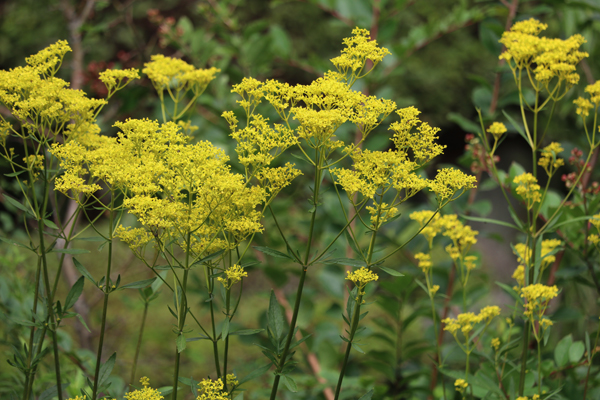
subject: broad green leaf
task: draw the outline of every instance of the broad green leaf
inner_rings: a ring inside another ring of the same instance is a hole
[[[459,125],[463,131],[476,134],[480,134],[482,128],[477,124],[457,113],[451,112],[446,115],[448,120],[455,123]]]
[[[268,313],[268,325],[271,331],[275,337],[278,341],[283,337],[284,333],[284,319],[281,307],[278,302],[275,295],[272,289],[270,299]]]
[[[528,143],[529,143],[529,141],[523,129],[523,126],[517,123],[506,111],[502,110],[502,111],[504,115],[511,124],[516,130],[523,139]]]
[[[180,353],[186,348],[187,344],[185,337],[183,333],[179,333],[179,334],[176,341],[176,345],[178,353]]]
[[[100,369],[98,383],[99,387],[100,386],[107,380],[113,370],[116,359],[116,352],[114,352],[105,363],[103,363]]]
[[[64,307],[64,311],[66,311],[72,307],[79,298],[82,292],[84,285],[84,280],[86,279],[82,275],[73,285],[68,294],[66,298]]]
[[[336,259],[332,259],[324,260],[324,262],[328,264],[345,265],[353,267],[366,267],[366,262],[362,260],[359,260],[347,258],[334,258]]]
[[[43,224],[52,229],[54,229],[58,230],[59,228],[55,223],[50,220],[46,219],[43,219]]]
[[[277,258],[281,258],[291,260],[293,260],[293,258],[286,254],[276,250],[267,247],[259,246],[253,246],[253,248],[261,252]]]
[[[461,217],[467,220],[475,221],[477,222],[488,223],[509,227],[513,229],[519,230],[519,227],[513,224],[504,221],[487,218],[477,217],[466,215],[461,214]]]
[[[25,206],[18,201],[14,199],[9,196],[4,192],[3,194],[5,201],[13,206],[18,209],[25,212],[26,213],[32,215],[30,216],[35,216],[31,209]]]
[[[87,279],[95,285],[93,286],[97,286],[97,282],[95,281],[91,275],[87,270],[77,259],[73,258],[73,261],[75,266],[80,273]]]
[[[381,266],[380,269],[388,274],[393,276],[400,277],[405,276],[405,275],[397,271],[390,268]]]
[[[374,389],[372,389],[358,399],[359,400],[371,400],[374,393]]]
[[[283,375],[283,380],[285,385],[288,389],[289,390],[294,393],[298,391],[297,385],[295,381],[290,377],[287,375]]]
[[[583,342],[581,341],[577,341],[573,343],[572,343],[570,347],[569,348],[569,360],[571,363],[575,363],[579,362],[583,355],[585,351],[585,347]]]
[[[566,366],[569,361],[569,350],[573,342],[571,333],[559,341],[555,348],[554,352],[554,356],[556,363],[559,368]]]
[[[129,284],[124,285],[119,287],[119,289],[137,289],[144,288],[154,283],[157,279],[156,277],[154,278],[148,279],[134,282]]]
[[[236,331],[230,332],[229,331],[229,335],[241,335],[239,336],[252,335],[264,331],[264,329],[244,329]]]
[[[230,319],[226,317],[222,325],[221,334],[221,339],[224,341],[227,337],[229,333],[230,323]]]

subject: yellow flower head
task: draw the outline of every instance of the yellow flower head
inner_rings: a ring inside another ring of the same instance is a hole
[[[500,339],[498,338],[493,338],[491,342],[491,344],[495,351],[497,351],[499,348],[501,344]]]
[[[343,40],[345,47],[342,51],[341,55],[331,60],[339,72],[346,76],[350,72],[354,75],[359,75],[365,65],[367,59],[371,60],[375,65],[381,61],[386,55],[391,54],[386,48],[379,48],[376,40],[370,40],[370,32],[365,29],[357,28],[352,29],[352,36]]]
[[[224,384],[220,378],[215,381],[208,379],[204,379],[199,383],[199,387],[202,394],[197,397],[197,400],[229,400],[230,398],[226,392],[224,392]]]
[[[127,400],[160,400],[165,399],[157,389],[150,388],[149,383],[149,379],[146,377],[142,377],[139,382],[143,385],[143,389],[138,389],[132,392],[126,393],[124,397]]]
[[[247,277],[247,274],[242,267],[236,264],[229,268],[225,270],[225,277],[217,277],[218,281],[222,283],[225,289],[229,289],[236,283],[241,281],[243,277]]]
[[[517,186],[515,190],[518,195],[525,200],[528,211],[532,208],[534,204],[541,201],[541,188],[537,182],[537,180],[532,174],[527,172],[522,174],[515,177],[513,181]]]
[[[418,267],[426,274],[427,274],[432,266],[431,258],[429,254],[419,253],[418,253],[413,256],[418,260]]]
[[[495,140],[499,140],[502,135],[506,132],[507,132],[507,129],[503,123],[499,122],[494,122],[487,130],[487,132],[491,133],[494,137]]]
[[[365,293],[364,289],[369,282],[378,280],[378,275],[374,273],[365,267],[361,267],[361,268],[353,272],[347,271],[347,275],[346,280],[352,281],[358,288],[358,295],[356,299],[358,300],[358,296],[364,295]],[[363,299],[363,303],[365,302]]]
[[[125,87],[130,82],[134,79],[139,79],[139,70],[134,68],[130,68],[132,69],[120,70],[111,69],[101,72],[99,75],[99,79],[104,83],[108,90],[108,98],[117,91]]]
[[[560,144],[555,142],[553,142],[541,150],[541,156],[537,164],[544,168],[546,172],[549,177],[553,175],[557,168],[565,164],[563,158],[558,158],[558,154],[564,150]]]
[[[457,379],[454,384],[456,391],[460,392],[458,393],[463,393],[466,389],[468,386],[468,382],[467,382],[463,379]]]

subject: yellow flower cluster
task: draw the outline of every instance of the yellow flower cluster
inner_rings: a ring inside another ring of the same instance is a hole
[[[491,345],[494,349],[496,351],[498,350],[501,344],[501,342],[499,338],[493,338],[491,342]]]
[[[595,227],[598,233],[600,233],[600,213],[595,215],[590,219],[590,223]],[[600,243],[600,237],[599,235],[594,233],[595,234],[590,234],[587,239],[588,241],[594,245],[594,246],[599,247]]]
[[[558,154],[564,150],[560,144],[556,142],[553,142],[541,150],[541,156],[538,162],[538,165],[543,167],[549,177],[553,175],[558,168],[564,165],[564,159],[558,157]]]
[[[537,203],[541,201],[541,188],[538,183],[537,179],[531,173],[527,172],[519,175],[514,178],[513,183],[517,184],[515,191],[526,203],[527,209],[530,210]]]
[[[225,277],[218,277],[217,280],[222,283],[226,290],[228,290],[236,283],[241,281],[243,277],[247,277],[248,275],[241,266],[236,264],[228,268],[224,271]]]
[[[160,400],[165,399],[157,389],[150,388],[149,383],[149,379],[146,377],[142,377],[139,382],[142,383],[143,387],[142,389],[138,389],[132,392],[126,393],[124,397],[127,400]]]
[[[418,260],[418,267],[426,274],[428,274],[432,266],[431,258],[429,254],[422,253],[420,252],[421,253],[417,253],[413,256]]]
[[[546,310],[551,299],[555,298],[558,294],[558,288],[555,286],[550,287],[542,284],[534,284],[526,286],[521,289],[521,297],[525,298],[524,313],[525,317],[531,321],[532,325],[534,321],[538,321],[543,331],[552,325],[552,321],[544,316]],[[534,329],[533,331],[537,341],[539,342],[541,338],[540,332]]]
[[[347,275],[346,280],[352,281],[358,288],[358,296],[365,295],[364,289],[369,282],[378,280],[378,275],[374,273],[369,269],[365,267],[361,267],[360,269],[351,272],[347,270]],[[356,298],[358,301],[358,297]]]
[[[499,122],[494,122],[487,130],[488,133],[491,133],[496,141],[499,140],[502,135],[506,132],[507,132],[507,129],[503,123]]]
[[[118,234],[134,248],[142,246],[150,240],[149,234],[160,236],[162,242],[174,240],[186,250],[189,246],[196,255],[210,254],[221,249],[231,248],[251,234],[262,231],[261,213],[255,209],[266,200],[266,192],[264,188],[248,185],[242,175],[232,173],[227,163],[228,158],[223,151],[205,140],[189,145],[189,138],[181,133],[181,126],[172,122],[164,124],[148,120],[128,120],[114,124],[121,130],[116,139],[97,135],[96,140],[89,140],[84,144],[76,142],[53,146],[52,152],[60,161],[65,173],[57,182],[57,190],[76,193],[91,193],[98,188],[98,182],[103,182],[113,191],[121,191],[126,195],[122,205],[136,216],[148,234],[143,235],[139,230],[119,230]]]
[[[487,306],[481,309],[479,315],[476,315],[472,312],[462,313],[457,316],[457,318],[446,318],[441,322],[445,324],[444,330],[450,332],[458,342],[457,333],[460,330],[468,341],[469,337],[469,333],[474,329],[474,325],[484,322],[487,327],[493,318],[500,315],[501,309],[497,306]]]
[[[226,392],[224,392],[224,384],[220,378],[215,381],[208,379],[203,379],[199,384],[200,389],[202,393],[198,396],[196,400],[229,400],[230,398]],[[229,375],[226,377],[229,378]]]
[[[516,400],[540,400],[540,396],[538,394],[534,394],[531,398],[531,399],[529,397],[525,396],[518,396]]]
[[[367,59],[372,61],[374,66],[380,62],[386,55],[391,54],[386,48],[380,48],[375,40],[370,40],[370,33],[367,29],[354,28],[352,32],[352,37],[346,38],[342,41],[346,47],[342,50],[342,54],[339,56],[330,60],[341,74],[345,76],[350,72],[355,79],[360,78],[360,74],[364,67]]]
[[[513,276],[517,281],[520,287],[524,285],[524,265],[528,264],[530,261],[532,253],[531,249],[524,243],[517,243],[514,247],[514,252],[517,257],[517,261],[521,264],[514,273]],[[562,241],[558,239],[546,239],[542,241],[542,246],[540,254],[542,259],[540,265],[540,274],[551,264],[557,259],[552,253],[556,248],[562,245]]]
[[[177,91],[187,90],[191,90],[194,96],[199,96],[213,79],[220,70],[214,67],[207,69],[197,69],[183,60],[165,56],[160,54],[151,56],[151,61],[144,64],[144,68],[142,72],[148,75],[159,95],[162,96],[163,91],[174,89]]]
[[[460,392],[458,393],[463,393],[467,388],[469,384],[468,383],[468,382],[463,379],[456,379],[454,384],[456,391]]]
[[[51,133],[51,141],[58,132],[63,133],[68,136],[71,132],[92,121],[101,107],[107,102],[102,99],[88,99],[83,91],[70,89],[67,82],[54,76],[61,64],[65,53],[70,50],[66,42],[59,41],[27,59],[28,66],[15,68],[8,71],[0,70],[0,103],[11,110],[12,115],[19,121],[23,130],[36,140],[44,143],[48,141],[48,133]]]
[[[579,76],[576,72],[576,66],[583,58],[588,57],[588,53],[579,50],[582,44],[586,42],[582,35],[576,34],[564,40],[539,37],[540,32],[548,26],[532,18],[528,20],[515,23],[508,32],[504,32],[500,41],[507,49],[500,55],[500,59],[505,59],[513,71],[525,69],[532,72],[536,81],[541,85],[538,90],[543,86],[547,88],[552,79],[557,78],[559,84],[564,82],[567,90],[573,85],[578,84]]]
[[[134,79],[139,79],[139,71],[134,68],[123,70],[118,70],[112,69],[104,71],[99,74],[99,78],[105,85],[108,91],[107,97],[111,97],[115,92],[123,88]]]

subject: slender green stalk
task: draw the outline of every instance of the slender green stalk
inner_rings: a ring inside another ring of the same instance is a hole
[[[93,388],[92,400],[96,400],[97,398],[98,384],[104,338],[105,334],[106,318],[108,307],[108,300],[111,290],[112,290],[110,276],[112,264],[113,227],[114,221],[114,194],[111,194],[111,200],[109,214],[109,227],[107,268],[105,278],[105,285],[102,289],[104,293],[103,312],[102,311],[101,325],[95,370]]]
[[[593,358],[595,355],[599,337],[600,333],[600,326],[597,331],[596,337],[594,343],[593,349],[588,349],[591,353],[589,356],[589,360],[588,365],[585,382],[583,400],[586,400],[587,392],[588,388],[588,384],[591,367]]]
[[[229,334],[225,339],[224,351],[223,362],[223,374],[224,386],[226,392],[227,390],[227,384],[226,380],[227,376],[228,349],[229,345]],[[229,287],[226,292],[226,318],[231,320],[230,311],[230,299],[231,291]]]
[[[34,346],[35,326],[32,326],[30,332],[27,359],[27,366],[28,370],[25,378],[24,391],[24,395],[23,400],[29,400],[31,388],[29,383],[32,376],[31,357],[34,350]],[[38,258],[35,279],[35,285],[34,298],[33,309],[32,314],[36,314],[37,310],[37,306],[39,294],[39,286],[41,270],[41,258]],[[35,322],[34,316],[32,315],[31,321]]]
[[[175,345],[175,369],[173,372],[173,391],[171,395],[171,400],[177,400],[177,384],[179,381],[179,363],[181,359],[181,354]],[[182,295],[181,300],[179,307],[179,322],[178,326],[179,332],[176,334],[180,335],[185,323],[185,318],[187,307],[186,295]],[[181,285],[182,292],[184,293],[187,285],[187,280],[189,269],[186,268],[183,272],[183,281]],[[186,259],[190,256],[188,251],[186,254]],[[188,247],[189,245],[189,240],[188,241]],[[186,264],[187,266],[187,259]]]
[[[137,341],[135,354],[130,379],[130,385],[133,384],[135,378],[137,363],[140,351],[142,339],[146,321],[148,308],[150,303],[146,300],[144,306],[144,310],[141,324],[139,332]]]
[[[537,367],[538,381],[538,395],[542,396],[542,387],[541,366],[541,343],[538,339],[537,346],[537,355],[538,363]]]
[[[286,362],[294,333],[298,314],[300,306],[302,293],[308,267],[312,241],[313,236],[318,205],[318,199],[322,177],[323,153],[318,149],[316,149],[316,160],[317,162],[314,183],[313,200],[313,206],[306,251],[303,264],[297,290],[295,303],[285,344],[277,367],[270,397],[270,400],[275,400],[281,375],[280,374]]]
[[[347,345],[342,365],[337,384],[335,393],[334,400],[338,400],[347,366],[350,353],[352,347],[352,343],[357,329],[360,317],[360,307],[362,303],[363,295],[359,294],[356,300],[355,309],[352,318],[352,323]]]

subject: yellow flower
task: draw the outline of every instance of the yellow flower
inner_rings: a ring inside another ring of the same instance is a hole
[[[491,133],[494,137],[495,140],[499,140],[502,135],[507,131],[507,129],[503,123],[499,122],[494,122],[487,130],[487,132]]]
[[[236,283],[241,281],[243,277],[247,277],[247,274],[242,267],[236,264],[229,268],[224,271],[226,278],[218,277],[217,280],[222,283],[224,287],[228,290]]]
[[[139,382],[142,383],[143,387],[142,389],[138,389],[132,392],[127,393],[123,396],[127,400],[160,400],[165,399],[157,389],[150,388],[149,383],[149,379],[146,377],[142,377]]]
[[[532,174],[527,172],[522,174],[515,177],[513,181],[517,186],[515,190],[517,194],[525,200],[528,211],[533,207],[534,204],[541,201],[541,187],[538,185],[537,180]]]
[[[391,54],[386,48],[380,48],[375,40],[370,40],[370,32],[365,29],[361,29],[357,27],[352,30],[352,37],[346,38],[342,41],[346,47],[342,50],[342,54],[339,56],[330,60],[341,74],[345,76],[350,72],[354,76],[358,78],[364,67],[367,59],[372,61],[375,67],[386,55]]]
[[[418,263],[418,267],[426,274],[428,273],[432,265],[431,259],[429,254],[419,253],[418,253],[413,256],[419,261]]]
[[[365,267],[361,267],[361,268],[353,272],[347,271],[347,275],[346,280],[352,281],[358,288],[358,295],[356,299],[358,300],[358,296],[365,295],[364,289],[369,282],[378,280],[378,275],[374,273]],[[363,303],[365,302],[363,299]]]
[[[537,164],[544,168],[546,172],[549,177],[553,175],[557,168],[564,165],[564,159],[560,158],[556,156],[564,150],[560,144],[555,142],[553,142],[541,150],[541,156]]]
[[[202,394],[197,397],[197,400],[229,400],[230,398],[224,390],[224,384],[220,378],[215,381],[208,379],[204,379],[199,383],[199,387]]]
[[[134,68],[130,68],[132,69],[120,70],[111,69],[101,72],[99,75],[99,79],[104,83],[108,90],[108,97],[110,97],[117,91],[123,88],[128,84],[134,79],[139,79],[139,71]]]
[[[457,379],[454,384],[456,391],[460,392],[458,393],[463,393],[468,386],[468,382],[467,382],[463,379]]]
[[[499,348],[501,344],[500,339],[498,338],[493,338],[491,342],[491,344],[495,351],[497,351]]]

